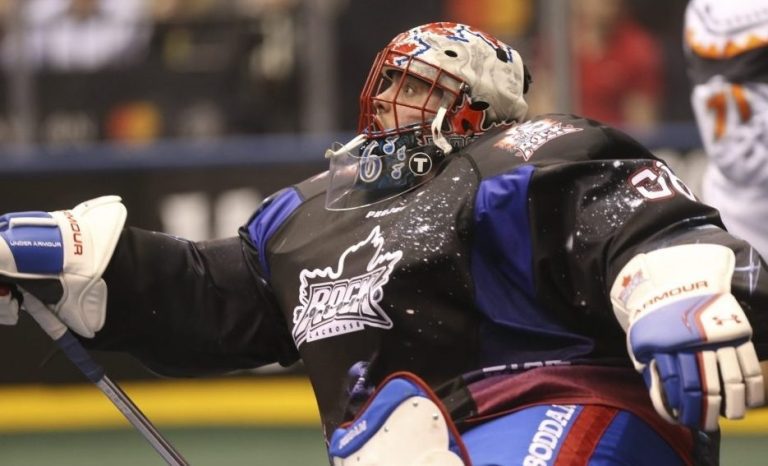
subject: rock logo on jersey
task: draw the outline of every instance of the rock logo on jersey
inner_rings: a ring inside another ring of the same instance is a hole
[[[546,118],[536,121],[531,121],[512,127],[505,132],[505,137],[494,144],[494,146],[511,152],[527,161],[531,158],[534,152],[547,142],[567,134],[578,132],[584,130],[562,122]]]
[[[300,284],[299,300],[301,304],[294,309],[292,335],[297,348],[304,343],[319,340],[362,330],[367,326],[388,329],[394,324],[379,305],[383,297],[383,286],[387,283],[395,265],[402,257],[402,251],[382,252],[384,240],[377,225],[365,240],[350,247],[342,253],[335,271],[330,267],[312,270],[304,269],[300,274]]]

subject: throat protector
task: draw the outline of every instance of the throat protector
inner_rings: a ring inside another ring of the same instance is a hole
[[[439,169],[445,157],[444,153],[434,145],[415,145],[416,136],[412,133],[385,137],[380,139],[366,139],[361,142],[354,140],[345,146],[336,142],[326,155],[330,158],[329,174],[330,178],[326,199],[326,209],[331,210],[349,210],[364,207],[394,198],[430,180]]]

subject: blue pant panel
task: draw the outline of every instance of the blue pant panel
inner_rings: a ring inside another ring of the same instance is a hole
[[[620,465],[625,466],[676,466],[685,464],[663,438],[644,422],[629,412],[619,411],[608,425],[588,458],[580,458],[583,462],[573,462],[577,458],[566,458],[572,450],[560,450],[566,442],[574,424],[584,407],[576,405],[565,406],[547,405],[527,408],[494,420],[465,432],[463,440],[468,450],[474,466],[555,466],[559,454],[562,464],[582,464],[588,466]]]
[[[637,466],[674,466],[685,464],[667,442],[660,437],[650,426],[629,412],[619,412],[601,438],[589,463],[590,466],[628,465]]]

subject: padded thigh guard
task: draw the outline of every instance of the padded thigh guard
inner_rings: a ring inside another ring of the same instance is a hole
[[[7,214],[0,218],[0,270],[1,280],[12,283],[32,295],[46,305],[72,330],[85,337],[92,337],[104,324],[106,314],[107,288],[102,276],[112,256],[128,213],[118,196],[104,196],[84,202],[69,210],[50,212],[22,212]]]
[[[612,287],[611,298],[617,320],[627,333],[628,351],[637,370],[643,373],[655,408],[667,420],[710,431],[716,430],[721,409],[727,418],[742,418],[747,407],[760,406],[763,402],[763,378],[751,338],[752,328],[744,312],[730,291],[735,259],[730,248],[713,244],[692,244],[667,248],[636,256],[623,268]]]

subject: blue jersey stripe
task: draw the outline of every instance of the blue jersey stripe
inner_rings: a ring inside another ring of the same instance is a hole
[[[584,354],[593,347],[590,341],[563,328],[547,309],[543,309],[538,303],[534,286],[532,242],[528,211],[528,190],[535,167],[527,165],[482,181],[478,189],[474,207],[474,233],[471,262],[476,306],[491,321],[480,328],[483,350],[482,363],[488,365],[503,363],[514,363],[544,359],[570,359]]]
[[[257,212],[248,223],[247,228],[251,240],[256,247],[259,254],[259,259],[265,279],[268,279],[270,275],[269,265],[267,261],[267,244],[270,239],[289,216],[302,202],[300,195],[295,189],[286,189],[276,194],[265,201]]]
[[[532,253],[527,201],[529,183],[534,170],[533,166],[524,166],[512,172],[503,174],[481,182],[476,196],[474,217],[475,225],[475,237],[473,247],[473,259],[482,258],[483,262],[473,270],[497,268],[514,282],[515,287],[528,296],[534,296],[534,286],[531,268]]]
[[[534,326],[542,329],[551,325],[543,317],[535,301],[534,281],[532,273],[532,250],[527,208],[528,188],[533,170],[532,166],[524,166],[514,171],[499,175],[481,182],[476,195],[474,214],[474,235],[472,249],[471,265],[477,306],[491,321],[504,327],[516,328]],[[486,345],[493,347],[493,336],[487,335]]]

